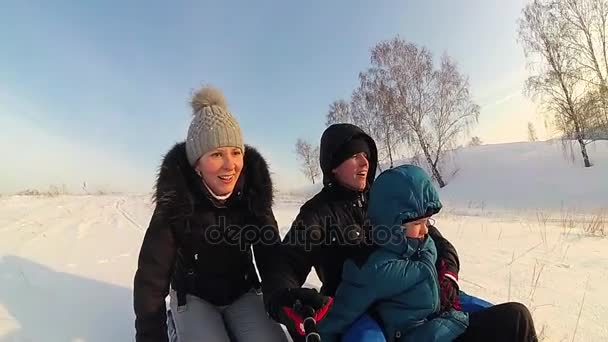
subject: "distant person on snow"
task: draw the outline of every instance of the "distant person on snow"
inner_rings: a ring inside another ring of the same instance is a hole
[[[322,135],[320,146],[320,164],[323,174],[324,188],[302,206],[289,231],[283,239],[280,256],[276,258],[278,275],[268,280],[265,286],[265,296],[268,311],[272,318],[286,325],[295,341],[303,338],[302,317],[293,311],[293,307],[296,302],[312,307],[317,311],[316,320],[321,321],[330,306],[331,301],[342,278],[343,265],[346,260],[368,252],[370,244],[366,243],[369,233],[365,221],[368,206],[369,188],[374,182],[378,160],[376,144],[372,138],[357,126],[349,124],[335,124],[328,127]],[[440,233],[434,226],[429,225],[428,230],[437,246],[438,254],[436,266],[441,282],[440,300],[442,312],[459,306],[458,285],[459,260],[456,250]],[[322,282],[320,293],[313,289],[301,288],[310,272],[313,266]]]
[[[277,224],[272,211],[273,189],[266,161],[254,148],[244,145],[239,124],[227,109],[223,96],[218,89],[206,86],[195,93],[191,102],[193,114],[186,141],[176,144],[164,157],[156,185],[155,201],[156,206],[140,250],[137,271],[134,278],[134,300],[136,342],[167,342],[168,338],[165,297],[170,294],[170,306],[178,342],[211,341],[285,341],[286,337],[279,324],[268,318],[263,305],[261,286],[252,259],[253,248],[261,279],[265,281],[277,273],[270,270],[277,257],[274,249],[280,240]]]
[[[318,327],[323,342],[354,341],[411,341],[497,341],[529,342],[537,340],[531,315],[523,305],[516,303],[502,304],[470,314],[471,325],[469,325],[469,315],[456,308],[440,310],[440,282],[435,267],[437,251],[433,238],[428,235],[429,220],[442,209],[438,194],[429,176],[420,168],[412,165],[403,165],[386,171],[379,175],[370,191],[368,214],[372,228],[372,237],[375,247],[369,254],[348,260],[344,265],[343,278],[337,290],[331,307]],[[349,328],[357,321],[369,320],[368,311],[381,322],[383,336],[379,339],[371,339],[365,335],[356,336]]]

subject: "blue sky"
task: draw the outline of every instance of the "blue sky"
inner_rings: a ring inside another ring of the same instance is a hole
[[[516,41],[516,21],[525,0],[484,1],[480,0],[454,1],[212,1],[44,1],[10,0],[3,3],[0,13],[0,152],[3,156],[0,192],[13,192],[25,188],[43,188],[51,184],[66,184],[75,191],[86,181],[89,187],[115,191],[150,191],[162,156],[173,143],[184,139],[191,115],[188,102],[192,90],[204,83],[212,83],[223,90],[233,113],[240,122],[246,142],[259,148],[269,160],[278,186],[289,187],[306,182],[300,174],[294,152],[295,139],[301,137],[317,142],[324,128],[325,114],[333,99],[348,97],[357,84],[357,73],[369,65],[369,50],[377,42],[397,36],[427,46],[438,56],[445,51],[455,58],[470,80],[475,100],[482,106],[481,120],[472,133],[488,143],[526,140],[527,121],[535,122],[542,138],[546,138],[540,117],[532,103],[520,94],[526,74],[523,51]]]

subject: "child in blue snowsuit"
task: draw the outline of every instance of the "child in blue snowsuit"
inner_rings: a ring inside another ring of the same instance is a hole
[[[319,324],[318,329],[324,342],[339,341],[356,319],[370,312],[381,325],[386,341],[452,341],[466,330],[468,323],[468,314],[454,309],[442,313],[439,309],[439,283],[435,265],[437,254],[434,242],[428,234],[427,223],[429,218],[440,211],[442,206],[430,178],[422,169],[411,165],[403,165],[386,171],[379,175],[371,189],[368,212],[375,247],[364,260],[349,260],[345,262],[341,283],[337,290],[332,306],[327,315]]]

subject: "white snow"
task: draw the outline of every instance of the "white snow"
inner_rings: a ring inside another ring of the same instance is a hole
[[[578,147],[573,145],[575,161],[568,158],[558,140],[549,142],[528,142],[480,146],[458,150],[452,157],[446,172],[451,176],[447,186],[441,191],[442,199],[452,206],[465,207],[475,206],[489,208],[529,209],[544,208],[558,209],[562,207],[588,209],[608,207],[608,141],[599,141],[587,146],[593,168],[584,168]]]
[[[441,232],[457,247],[461,260],[460,286],[466,291],[497,303],[512,300],[526,304],[533,313],[538,332],[542,332],[545,341],[572,341],[576,330],[575,341],[608,341],[608,294],[605,288],[608,283],[608,237],[600,237],[599,228],[608,233],[608,144],[602,142],[590,147],[590,154],[595,166],[589,170],[563,160],[561,146],[544,143],[522,143],[484,146],[461,150],[455,159],[459,171],[441,191],[446,208],[436,219]],[[54,197],[6,196],[0,198],[0,341],[70,341],[133,341],[132,283],[140,245],[153,208],[150,194],[91,196],[66,195]],[[275,215],[284,234],[306,197],[300,193],[277,193]],[[603,220],[594,236],[589,230],[598,217]],[[319,285],[313,273],[309,278],[309,286]]]

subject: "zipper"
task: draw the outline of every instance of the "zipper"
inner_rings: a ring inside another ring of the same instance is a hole
[[[363,194],[359,194],[357,198],[357,204],[359,208],[362,208],[363,206],[363,202],[362,200]]]

